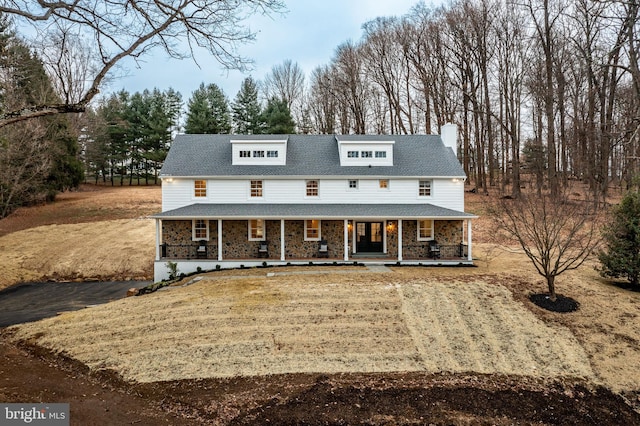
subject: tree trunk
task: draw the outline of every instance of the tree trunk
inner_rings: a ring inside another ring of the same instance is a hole
[[[555,290],[555,277],[554,275],[550,275],[546,277],[549,293],[549,300],[552,302],[556,302],[557,298]]]

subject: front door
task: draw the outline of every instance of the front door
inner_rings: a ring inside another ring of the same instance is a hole
[[[383,222],[358,222],[356,225],[356,249],[358,253],[367,252],[383,252]]]

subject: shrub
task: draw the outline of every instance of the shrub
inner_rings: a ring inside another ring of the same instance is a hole
[[[169,279],[172,280],[176,279],[178,275],[178,266],[176,262],[169,261],[164,265],[168,268],[169,272]]]
[[[612,211],[612,219],[605,226],[603,230],[603,238],[605,245],[605,249],[599,252],[598,256],[602,266],[599,271],[602,276],[614,278],[625,277],[632,285],[637,287],[640,283],[640,191],[636,190],[627,193],[618,206],[614,207]]]

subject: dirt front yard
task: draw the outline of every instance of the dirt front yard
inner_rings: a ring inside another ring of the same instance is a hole
[[[193,284],[65,314],[48,320],[3,330],[0,342],[0,401],[71,402],[72,424],[138,424],[506,424],[640,424],[640,416],[631,407],[640,403],[640,295],[602,280],[590,264],[557,280],[558,291],[581,302],[577,313],[551,314],[528,301],[530,293],[545,291],[542,282],[521,252],[485,243],[475,245],[476,268],[434,268],[390,267],[390,272],[372,273],[363,267],[267,268],[209,273]],[[90,188],[52,205],[23,210],[0,222],[1,267],[8,271],[5,284],[22,279],[128,276],[137,278],[151,272],[154,230],[146,216],[159,210],[159,188]],[[474,224],[474,239],[482,243],[493,231],[491,221],[484,216]],[[482,214],[483,197],[472,193],[467,200],[471,211]]]

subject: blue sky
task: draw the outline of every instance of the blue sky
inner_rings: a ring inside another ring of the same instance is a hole
[[[284,0],[289,11],[285,16],[254,17],[248,22],[251,30],[257,33],[256,42],[240,47],[240,54],[255,60],[254,70],[249,74],[259,81],[276,65],[288,59],[298,63],[308,77],[311,71],[318,66],[328,64],[337,46],[350,39],[356,41],[361,38],[363,24],[377,17],[405,15],[419,0]],[[191,60],[169,60],[162,56],[161,51],[156,51],[154,56],[147,57],[138,68],[132,60],[125,63],[129,75],[113,82],[105,92],[111,92],[123,89],[134,92],[156,87],[163,91],[171,87],[181,93],[185,103],[202,81],[206,84],[215,83],[221,87],[230,100],[234,99],[244,78],[249,75],[234,71],[223,70],[219,64],[207,57],[206,52],[201,52],[197,57],[200,68]]]

